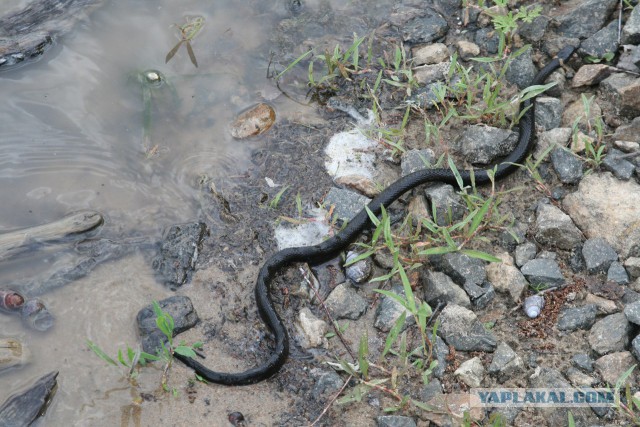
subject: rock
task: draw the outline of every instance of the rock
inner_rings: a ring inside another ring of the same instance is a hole
[[[443,80],[447,74],[451,64],[449,61],[437,64],[420,66],[413,68],[413,76],[415,80],[419,83],[423,85]]]
[[[329,295],[325,302],[325,305],[336,319],[348,319],[357,320],[366,311],[367,303],[365,299],[359,295],[352,285],[345,283],[337,286]]]
[[[344,382],[340,376],[334,371],[323,371],[317,372],[317,370],[312,370],[313,376],[317,378],[315,385],[313,387],[312,394],[315,399],[318,400],[331,395],[340,390]]]
[[[438,270],[442,271],[453,279],[459,285],[464,285],[467,281],[479,285],[483,283],[487,277],[483,260],[472,258],[462,253],[457,252],[446,254],[439,256],[434,256],[430,258],[431,264],[435,266]]]
[[[560,313],[557,326],[558,330],[565,331],[574,331],[580,329],[587,330],[592,327],[595,322],[597,311],[597,306],[593,304],[580,307],[566,308]]]
[[[569,265],[574,273],[582,272],[582,271],[586,270],[586,264],[582,255],[582,248],[583,244],[579,243],[572,249],[569,258]]]
[[[640,200],[640,185],[632,181],[618,181],[610,173],[598,174],[593,173],[583,178],[579,185],[578,191],[565,197],[563,201],[563,207],[588,238],[602,237],[624,258],[640,251],[640,227],[637,226],[637,222],[640,217],[640,203],[629,203],[630,200]]]
[[[600,83],[600,89],[603,98],[611,103],[615,109],[614,114],[626,118],[634,118],[640,115],[640,78],[629,76],[625,74],[617,73],[611,75]]]
[[[633,340],[631,344],[631,349],[633,354],[638,361],[640,361],[640,334],[633,339]]]
[[[474,43],[465,40],[461,40],[457,42],[456,41],[456,45],[460,58],[464,60],[468,60],[475,57],[479,56],[480,52],[479,46]]]
[[[528,40],[532,42],[536,42],[541,41],[543,37],[550,21],[548,17],[543,15],[539,15],[530,22],[529,23],[525,22],[521,23],[517,31],[519,35]]]
[[[611,264],[607,272],[607,281],[613,281],[619,284],[629,284],[629,277],[626,271],[621,263],[615,261],[611,263]]]
[[[611,172],[620,180],[629,180],[633,174],[636,166],[629,161],[623,158],[624,153],[611,147],[601,164],[605,169]]]
[[[524,368],[524,364],[521,358],[504,342],[498,343],[498,345],[494,353],[492,361],[488,369],[489,374],[498,377],[498,381],[502,383],[519,373],[523,372]]]
[[[623,313],[616,313],[605,317],[596,322],[589,334],[588,340],[591,347],[598,355],[603,355],[614,352],[624,351],[629,343],[630,339],[631,325],[628,321]]]
[[[583,175],[582,162],[580,159],[569,151],[563,148],[556,148],[551,153],[552,164],[560,179],[560,181],[566,184],[576,184],[581,180]]]
[[[585,304],[594,304],[597,306],[599,314],[612,314],[619,311],[618,307],[614,301],[588,293],[584,300]]]
[[[603,27],[616,6],[618,0],[588,0],[580,3],[569,12],[556,18],[558,22],[558,26],[557,30],[560,35],[567,37],[574,37],[582,39],[590,37]]]
[[[440,336],[436,336],[435,354],[435,358],[438,363],[436,367],[433,372],[433,376],[437,378],[441,378],[444,376],[446,369],[448,365],[448,359],[450,355],[449,347],[443,340]]]
[[[590,103],[588,118],[588,122],[584,103],[582,99],[578,99],[567,106],[562,115],[562,122],[565,127],[573,127],[576,122],[578,123],[578,128],[583,132],[588,133],[593,123],[602,116],[602,110],[599,104],[595,100]]]
[[[233,137],[239,139],[243,139],[261,134],[269,130],[275,121],[276,117],[274,109],[269,104],[261,103],[250,108],[239,114],[235,121],[232,123],[230,132]]]
[[[412,225],[419,230],[423,229],[422,220],[431,220],[430,209],[425,198],[419,194],[410,198],[407,210],[408,214],[407,215],[411,220]]]
[[[540,204],[538,207],[534,235],[536,240],[543,245],[547,245],[554,246],[560,249],[569,250],[581,243],[582,237],[582,233],[573,222],[570,216],[561,211],[560,209],[550,204]]]
[[[176,295],[157,302],[161,309],[172,317],[174,321],[174,337],[179,334],[195,326],[200,320],[189,298],[185,296]],[[139,311],[136,317],[137,324],[141,339],[143,351],[152,354],[157,354],[161,349],[163,344],[168,345],[167,337],[158,328],[156,322],[156,315],[153,309],[153,305],[148,305]]]
[[[481,28],[477,30],[475,36],[474,40],[477,45],[484,48],[489,54],[496,54],[498,50],[499,42],[499,36],[497,30],[496,32],[494,28],[490,28]]]
[[[514,59],[511,62],[505,74],[505,78],[510,82],[517,85],[520,90],[530,86],[531,82],[537,71],[532,59],[532,49],[529,48]]]
[[[618,260],[618,256],[615,251],[604,238],[598,237],[595,238],[587,239],[584,244],[582,250],[582,254],[585,261],[587,269],[590,274],[602,273],[607,271],[611,264],[613,262]]]
[[[434,163],[435,157],[434,152],[430,149],[425,149],[423,150],[409,150],[402,155],[401,162],[401,175],[405,176],[411,173],[428,168],[431,168]]]
[[[640,50],[637,46],[626,44],[622,46],[622,51],[619,56],[616,65],[619,69],[637,73],[640,72],[639,64],[640,62]]]
[[[564,284],[565,280],[556,261],[547,259],[535,259],[528,262],[521,268],[521,272],[530,283],[535,286],[542,285],[549,287],[556,286],[560,286]]]
[[[486,308],[489,303],[495,298],[495,291],[493,286],[490,282],[486,281],[481,284],[483,285],[477,285],[467,280],[463,286],[464,291],[469,295],[471,301],[474,308],[478,309],[482,309]]]
[[[541,127],[546,131],[557,128],[561,125],[561,119],[563,107],[561,101],[556,98],[544,96],[536,97],[535,116],[535,121],[536,125]]]
[[[363,195],[369,198],[372,198],[376,196],[380,193],[380,189],[370,178],[360,175],[348,175],[344,176],[337,177],[334,181],[337,185],[347,187],[358,192]]]
[[[57,380],[58,372],[56,371],[45,375],[36,381],[25,390],[12,394],[0,407],[0,420],[3,426],[11,427],[16,426],[31,426],[40,417],[44,415],[56,392],[57,388]]]
[[[376,161],[376,157],[373,151],[378,145],[378,142],[371,139],[364,135],[357,127],[347,131],[337,133],[332,136],[324,150],[326,155],[325,166],[327,173],[335,179],[341,176],[356,175],[371,179],[373,179],[374,175]]]
[[[615,148],[616,148],[626,153],[636,153],[634,152],[640,151],[640,143],[631,141],[627,141],[615,140],[613,144]]]
[[[339,218],[345,220],[350,220],[358,214],[371,200],[369,198],[348,190],[338,189],[332,187],[329,191],[324,200],[325,208],[328,209],[332,206],[334,206],[333,213]]]
[[[394,299],[384,296],[381,301],[376,311],[374,326],[378,329],[384,332],[388,332],[395,324],[402,314],[403,312],[406,313],[405,327],[415,322],[413,315]],[[390,291],[402,297],[405,296],[403,287],[395,284]]]
[[[322,320],[315,317],[308,307],[303,307],[298,314],[298,322],[296,323],[297,339],[298,344],[304,349],[320,347],[326,348],[329,345],[325,336],[328,331],[328,324]]]
[[[572,129],[567,127],[563,128],[558,128],[543,132],[538,135],[538,142],[534,148],[533,153],[534,158],[540,160],[545,152],[551,147],[562,147],[567,146],[572,134]]]
[[[640,143],[640,116],[633,119],[629,124],[621,125],[617,127],[612,137],[613,140],[622,140],[627,141],[636,142]]]
[[[572,364],[586,372],[593,372],[594,368],[593,364],[594,362],[589,356],[588,354],[584,353],[573,355],[572,360]]]
[[[475,164],[489,164],[499,157],[505,156],[512,152],[517,144],[518,138],[518,134],[508,130],[485,126],[470,126],[462,132],[456,141],[456,148],[468,162]]]
[[[274,231],[274,236],[279,250],[287,248],[314,245],[323,242],[330,231],[330,227],[326,222],[326,210],[319,209],[312,209],[308,211],[315,220],[294,225],[281,223],[277,225]]]
[[[434,220],[437,225],[444,226],[452,224],[462,219],[467,214],[467,209],[461,198],[455,191],[452,185],[441,183],[434,183],[427,186],[425,190],[425,195],[431,204],[431,208],[430,212],[435,214]]]
[[[371,275],[373,266],[373,263],[371,257],[367,257],[356,262],[346,267],[345,268],[345,274],[353,284],[357,285],[366,282]],[[348,262],[352,259],[355,259],[360,253],[353,251],[347,252],[346,262]]]
[[[586,149],[587,143],[593,147],[597,144],[595,138],[585,134],[582,131],[578,130],[575,135],[575,138],[572,138],[571,143],[571,148],[572,152],[577,153],[584,153]]]
[[[606,53],[616,53],[618,50],[618,24],[617,20],[613,20],[609,24],[581,43],[578,53],[582,56],[588,55],[595,58],[603,58]]]
[[[438,332],[447,343],[459,351],[493,351],[497,344],[495,336],[484,328],[483,324],[478,320],[476,315],[471,311],[463,307],[453,304],[451,304],[443,309],[440,316],[441,326]]]
[[[414,66],[417,66],[427,64],[436,64],[447,61],[450,55],[447,46],[441,42],[428,45],[412,48],[413,62]]]
[[[630,352],[626,351],[619,351],[621,352],[612,353],[601,357],[595,361],[595,368],[602,378],[602,380],[610,386],[615,386],[619,378],[630,368],[637,363]],[[634,379],[638,373],[632,373],[632,375],[628,378],[626,383],[631,384],[637,384]],[[624,390],[624,384],[622,388]]]
[[[640,8],[636,5],[632,11],[624,26],[622,30],[622,34],[623,36],[622,40],[624,44],[633,44],[637,45],[640,44]]]
[[[404,416],[394,415],[387,415],[383,416],[379,416],[376,418],[377,426],[380,427],[416,427],[416,423],[412,418]]]
[[[605,64],[587,64],[580,67],[573,78],[571,86],[574,88],[595,85],[610,76],[615,69]]]
[[[510,296],[512,303],[517,303],[521,301],[522,295],[529,285],[521,272],[513,265],[513,261],[508,253],[503,253],[496,255],[504,261],[501,263],[491,263],[486,268],[488,279],[495,287],[499,292],[506,293]]]
[[[475,357],[462,363],[458,369],[453,374],[461,381],[470,387],[474,388],[478,388],[481,384],[484,377],[485,370],[479,357]]]
[[[640,301],[637,301],[627,305],[624,310],[624,314],[629,322],[633,323],[640,326]]]
[[[636,279],[640,277],[640,257],[630,257],[625,260],[624,265],[625,268],[629,275],[630,275],[631,279]]]
[[[13,338],[0,338],[0,372],[10,368],[19,367],[28,363],[31,355],[27,347],[23,345],[21,341]]]
[[[429,381],[429,383],[424,386],[421,391],[420,396],[422,402],[425,402],[429,400],[438,395],[442,395],[443,391],[441,382],[436,378],[434,378]]]
[[[579,370],[575,368],[568,368],[565,374],[566,376],[573,386],[578,387],[591,387],[595,386],[599,381],[595,378],[590,376],[583,373]]]
[[[536,257],[537,249],[536,245],[534,243],[527,241],[516,247],[515,254],[515,263],[519,268],[527,262],[535,258]]]
[[[568,418],[568,410],[570,410],[577,425],[587,425],[586,421],[591,414],[588,408],[562,408],[554,407],[552,408],[539,408],[541,415],[550,426],[559,425],[565,425]],[[529,387],[534,388],[545,388],[570,389],[571,385],[564,377],[560,371],[550,368],[541,367],[537,369],[534,374],[529,377]]]
[[[446,35],[448,28],[447,22],[441,14],[429,7],[419,8],[419,15],[405,21],[401,15],[404,12],[413,12],[411,11],[401,10],[389,19],[400,31],[403,41],[413,44],[425,43],[429,43],[438,39]]]
[[[451,303],[468,308],[471,308],[471,302],[468,296],[462,288],[454,283],[446,274],[439,272],[434,272],[427,270],[424,275],[424,298],[432,307],[441,304],[447,304]]]
[[[194,270],[204,237],[208,234],[207,226],[203,223],[196,222],[171,226],[166,233],[161,245],[158,256],[154,260],[152,265],[155,271],[163,277],[166,284],[172,289],[178,288],[187,282],[190,278],[192,271]]]

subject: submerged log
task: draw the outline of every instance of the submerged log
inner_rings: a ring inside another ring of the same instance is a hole
[[[0,406],[0,427],[13,427],[28,426],[32,424],[36,419],[44,414],[57,389],[57,379],[58,371],[47,374],[37,380],[32,386],[21,392],[16,393],[9,397],[5,403]]]

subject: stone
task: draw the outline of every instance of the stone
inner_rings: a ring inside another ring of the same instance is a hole
[[[438,81],[443,80],[447,74],[451,64],[448,60],[447,62],[438,63],[438,64],[420,66],[413,68],[413,76],[416,81],[421,84],[426,85]]]
[[[548,287],[561,286],[566,282],[563,276],[558,264],[555,260],[543,259],[535,259],[528,262],[521,268],[521,272],[530,283],[535,286],[543,285]]]
[[[340,390],[344,382],[340,376],[334,371],[325,371],[317,372],[311,371],[317,379],[315,384],[312,390],[312,394],[315,399],[319,400],[324,397],[330,396]]]
[[[532,242],[528,241],[517,246],[515,252],[515,263],[519,268],[527,262],[535,258],[536,257],[537,249],[536,245]]]
[[[450,55],[446,45],[442,43],[435,43],[433,44],[412,48],[413,62],[414,66],[429,64],[436,64],[447,61]]]
[[[434,220],[438,226],[444,226],[452,224],[464,218],[467,212],[467,207],[451,185],[443,183],[434,183],[427,186],[425,190],[425,194],[431,205],[430,213],[435,214]]]
[[[632,11],[624,26],[622,30],[622,34],[623,36],[622,40],[624,44],[633,44],[637,45],[640,44],[640,8],[637,4]]]
[[[332,187],[325,197],[324,202],[325,208],[328,209],[332,206],[334,206],[333,214],[343,220],[350,220],[358,214],[371,200],[371,199],[351,191]]]
[[[610,76],[614,70],[614,68],[604,64],[587,64],[580,67],[574,76],[571,86],[575,88],[595,85]]]
[[[551,153],[552,164],[560,179],[560,181],[566,184],[576,184],[583,178],[583,168],[582,161],[568,150],[563,148],[556,148]]]
[[[499,36],[497,31],[493,28],[486,27],[488,28],[481,28],[476,31],[474,40],[475,44],[479,46],[484,48],[489,54],[493,54],[497,53],[499,44]]]
[[[574,37],[582,39],[588,38],[594,34],[606,24],[607,20],[617,5],[617,0],[589,0],[578,3],[578,5],[566,14],[556,17],[558,24],[557,32],[561,35],[567,37]]]
[[[640,257],[630,257],[625,260],[623,264],[631,279],[636,279],[640,277]]]
[[[424,275],[424,298],[432,307],[441,304],[453,303],[468,308],[472,307],[469,297],[461,287],[456,284],[444,273],[427,270]]]
[[[430,149],[424,149],[422,150],[409,150],[404,153],[401,158],[401,175],[405,176],[417,171],[433,167],[435,156],[434,152]]]
[[[484,326],[473,312],[463,307],[453,304],[445,306],[440,316],[441,325],[438,331],[447,344],[452,345],[457,351],[493,351],[497,344],[495,336],[484,328]]]
[[[630,200],[640,200],[640,185],[632,181],[620,181],[614,178],[612,174],[608,173],[598,174],[594,173],[582,178],[577,191],[566,196],[563,200],[563,207],[588,238],[603,237],[622,258],[628,257],[640,252],[640,228],[637,223],[640,217],[640,203],[629,203]]]
[[[158,302],[159,307],[173,318],[174,322],[173,337],[195,326],[200,320],[196,312],[190,299],[185,296],[175,295]],[[143,352],[156,355],[162,348],[162,344],[168,346],[168,339],[157,326],[156,321],[156,316],[152,305],[148,305],[139,311],[136,317],[137,326],[140,334]]]
[[[497,291],[508,294],[513,304],[520,302],[524,292],[528,287],[528,283],[522,273],[514,266],[510,256],[508,253],[497,254],[497,257],[504,261],[501,263],[491,263],[486,267],[486,271],[489,281],[493,284]]]
[[[298,344],[304,349],[316,348],[321,347],[325,348],[329,345],[325,336],[328,331],[328,327],[327,323],[313,315],[313,314],[308,307],[303,307],[298,314],[298,320],[296,324],[297,338]]]
[[[464,253],[456,252],[431,257],[430,261],[438,270],[442,271],[449,276],[459,285],[463,285],[467,282],[471,282],[480,285],[487,279],[484,262],[479,259],[470,257]]]
[[[585,105],[582,99],[579,99],[567,105],[562,115],[562,124],[566,127],[573,127],[576,121],[580,130],[586,133],[588,133],[593,123],[602,116],[602,110],[599,104],[595,100],[590,103],[588,118],[585,110]]]
[[[552,426],[561,425],[565,425],[568,418],[568,411],[570,410],[577,425],[588,425],[587,420],[591,415],[589,408],[562,408],[555,407],[551,408],[539,408],[540,413],[548,425]],[[528,387],[535,388],[563,388],[567,389],[571,388],[571,384],[567,381],[560,371],[552,368],[540,367],[535,370],[534,374],[529,377],[529,382]]]
[[[632,353],[639,362],[640,362],[640,334],[633,339],[631,346]]]
[[[566,370],[566,376],[573,386],[578,387],[592,387],[596,385],[599,380],[591,376],[587,375],[583,373],[579,370],[573,367]]]
[[[536,125],[542,127],[545,131],[557,128],[561,125],[561,119],[563,108],[561,101],[556,98],[545,96],[540,96],[536,98],[535,115],[535,121]]]
[[[528,23],[526,22],[520,23],[518,28],[517,33],[524,38],[532,42],[537,42],[542,40],[547,28],[550,21],[549,17],[543,15],[539,15],[530,22]]]
[[[429,7],[419,8],[418,16],[412,17],[411,19],[405,20],[397,14],[391,17],[391,21],[400,31],[403,41],[407,42],[411,44],[428,43],[432,42],[446,35],[448,28],[447,22],[441,14]]]
[[[626,74],[617,73],[611,75],[600,83],[600,89],[603,98],[611,103],[614,108],[614,114],[622,117],[632,119],[640,115],[640,78],[626,75]]]
[[[386,296],[384,296],[379,304],[375,314],[375,319],[374,326],[378,329],[384,332],[390,331],[404,312],[406,316],[405,323],[405,327],[415,322],[413,315],[394,299]],[[405,297],[403,286],[394,285],[390,291],[402,297]]]
[[[596,58],[603,58],[608,53],[616,53],[618,49],[618,24],[617,20],[614,20],[581,43],[578,53],[582,56],[590,56]]]
[[[486,126],[470,126],[462,132],[455,144],[456,148],[468,162],[475,164],[487,164],[491,163],[499,157],[505,156],[511,153],[517,144],[518,138],[518,134],[512,131]]]
[[[498,381],[502,383],[519,373],[524,371],[524,364],[522,360],[512,348],[504,342],[500,342],[495,350],[492,361],[488,369],[489,374],[493,375],[498,377]]]
[[[346,187],[356,191],[361,194],[369,198],[372,198],[378,195],[381,191],[379,186],[377,186],[373,180],[365,176],[359,175],[346,175],[337,177],[334,181],[337,185]]]
[[[493,286],[490,282],[486,281],[479,285],[468,281],[464,283],[463,288],[464,290],[470,298],[473,306],[476,309],[482,309],[486,308],[491,301],[495,298],[495,291]]]
[[[558,320],[557,329],[563,331],[574,331],[580,329],[587,330],[592,327],[595,322],[597,311],[597,306],[593,304],[580,307],[565,308],[561,312]]]
[[[185,224],[173,225],[166,231],[158,253],[152,264],[154,270],[163,278],[166,285],[173,289],[180,287],[186,283],[190,278],[196,264],[197,260],[204,238],[208,233],[205,223],[195,222]]]
[[[611,147],[601,164],[605,169],[611,172],[620,180],[629,180],[633,174],[636,166],[632,163],[624,158],[624,153]]]
[[[567,146],[572,135],[572,129],[568,127],[556,128],[543,132],[538,135],[538,142],[534,148],[533,153],[533,158],[540,160],[550,147],[562,147]]]
[[[612,248],[604,238],[598,237],[587,239],[585,242],[582,249],[582,254],[586,263],[587,271],[591,274],[602,273],[607,271],[611,264],[613,262],[618,260],[618,256],[614,249]]]
[[[585,353],[580,353],[572,356],[572,364],[586,372],[593,372],[594,368],[593,363],[595,362],[591,359],[589,355]]]
[[[640,301],[637,301],[627,305],[624,309],[624,314],[629,322],[633,323],[640,326]]]
[[[565,250],[570,250],[582,241],[582,233],[573,222],[570,216],[561,211],[560,209],[550,204],[540,204],[537,209],[534,235],[536,240],[541,244],[552,246]]]
[[[631,353],[627,351],[621,351],[602,356],[594,362],[596,370],[600,375],[603,381],[610,386],[615,386],[619,378],[630,368],[637,363]],[[638,373],[632,373],[632,375],[628,378],[626,383],[632,385],[636,384],[635,379]],[[624,390],[624,383],[622,388]]]
[[[406,416],[392,415],[386,415],[376,417],[377,427],[416,427],[415,421],[411,418]]]
[[[329,295],[325,302],[325,305],[336,319],[347,319],[356,320],[362,316],[366,310],[367,306],[366,300],[357,293],[353,286],[347,283],[342,284],[337,286]]]
[[[454,375],[461,381],[470,387],[474,388],[478,388],[482,383],[484,376],[485,371],[481,361],[479,357],[475,357],[462,363],[458,369],[454,371]]]
[[[617,261],[611,262],[611,264],[607,272],[607,280],[612,281],[619,284],[629,284],[629,277],[625,269],[621,263]]]
[[[623,313],[616,313],[605,317],[596,322],[589,333],[588,340],[591,347],[598,355],[603,355],[614,352],[624,351],[630,342],[631,325],[628,321]]]
[[[345,274],[350,281],[355,285],[360,285],[367,281],[371,275],[373,268],[373,262],[371,257],[367,257],[345,267]],[[345,264],[361,255],[360,253],[353,251],[349,251],[347,254]]]
[[[598,313],[607,315],[612,314],[619,311],[618,307],[614,301],[598,296],[588,293],[584,301],[586,305],[591,304],[596,305],[598,309]]]
[[[436,367],[433,372],[434,377],[442,379],[445,373],[446,369],[448,365],[448,361],[450,354],[449,347],[440,336],[436,336],[435,354],[435,358],[438,363]]]
[[[469,60],[470,58],[474,58],[480,55],[480,49],[478,45],[474,43],[465,40],[461,40],[456,43],[456,47],[459,55],[461,59],[465,60]]]
[[[627,141],[615,140],[613,144],[615,148],[616,148],[626,153],[634,153],[638,151],[640,151],[640,143],[632,141]]]
[[[260,103],[242,112],[231,125],[231,134],[234,138],[241,139],[259,135],[270,129],[276,119],[276,115],[273,107],[265,103]]]
[[[425,402],[431,399],[437,395],[442,395],[443,391],[441,382],[436,378],[434,378],[429,381],[429,383],[424,386],[421,391],[420,396],[422,402]]]
[[[640,143],[640,116],[633,119],[630,123],[621,125],[617,127],[612,137],[613,140],[621,140],[635,142]]]
[[[532,61],[532,50],[530,47],[510,62],[504,77],[510,82],[517,85],[520,90],[530,86],[531,82],[538,71]]]

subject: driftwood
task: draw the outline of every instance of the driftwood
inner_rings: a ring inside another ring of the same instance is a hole
[[[91,230],[103,223],[103,218],[100,213],[92,211],[84,211],[67,216],[67,217],[47,224],[0,234],[0,260],[6,259],[36,244],[43,244],[58,241],[80,233],[86,232]]]

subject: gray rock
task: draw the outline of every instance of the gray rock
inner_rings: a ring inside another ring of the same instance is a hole
[[[589,334],[588,340],[591,347],[598,355],[603,355],[614,352],[624,351],[629,343],[632,326],[623,313],[616,313],[605,317],[596,322]]]
[[[433,372],[433,376],[440,379],[444,376],[448,364],[447,360],[450,354],[448,345],[444,341],[440,336],[436,336],[435,354],[435,358],[438,363],[436,367]]]
[[[312,391],[313,399],[319,400],[326,397],[331,395],[340,390],[344,382],[340,376],[334,371],[323,371],[318,374],[314,375],[317,379]]]
[[[625,180],[629,180],[633,174],[636,166],[631,162],[622,157],[625,153],[613,148],[611,148],[602,163],[603,167],[613,173],[618,179]]]
[[[554,169],[557,173],[561,181],[566,184],[576,184],[581,180],[583,176],[582,161],[576,156],[567,150],[560,148],[555,148],[551,154],[551,158]]]
[[[492,361],[488,369],[489,374],[493,375],[498,377],[498,381],[502,383],[512,377],[516,374],[524,370],[524,364],[521,358],[505,342],[501,342],[497,347],[494,353]]]
[[[572,364],[586,372],[593,372],[594,369],[593,364],[594,362],[587,353],[581,353],[573,356],[572,360]]]
[[[388,332],[395,324],[404,311],[406,314],[405,327],[415,322],[413,315],[394,299],[384,296],[381,301],[376,311],[374,326],[378,329],[384,332]],[[403,287],[399,285],[393,285],[391,291],[392,292],[403,297],[405,296]]]
[[[491,27],[481,28],[478,30],[476,32],[474,40],[477,45],[484,48],[489,54],[494,54],[498,52],[499,42],[499,37],[498,33],[495,29]]]
[[[631,350],[633,354],[638,361],[640,361],[640,334],[633,339],[633,340],[631,344]]]
[[[188,281],[194,269],[203,240],[208,231],[205,224],[196,222],[171,226],[166,232],[157,256],[153,261],[152,265],[154,270],[163,277],[165,283],[172,289],[180,287]]]
[[[559,99],[551,97],[541,97],[536,98],[535,115],[535,121],[536,125],[540,126],[546,131],[557,128],[561,125],[561,120],[563,107],[561,102]]]
[[[430,380],[428,384],[423,387],[421,391],[420,396],[422,402],[426,402],[436,396],[443,394],[442,384],[437,378],[433,378],[435,379]]]
[[[589,329],[594,325],[597,312],[597,307],[594,303],[580,307],[576,307],[563,309],[558,320],[557,328],[562,331],[574,331],[580,329]]]
[[[636,364],[636,362],[632,354],[627,351],[621,351],[602,356],[594,362],[596,370],[600,375],[603,381],[611,386],[615,385],[618,379],[631,367]],[[638,373],[634,373],[627,379],[627,383],[632,384],[637,384],[635,378]]]
[[[468,296],[463,289],[452,281],[450,277],[443,273],[427,270],[424,275],[424,299],[432,306],[443,304],[453,303],[467,308],[471,308],[471,302]]]
[[[550,21],[548,17],[543,15],[539,15],[538,17],[534,18],[532,22],[528,23],[523,23],[519,25],[517,32],[524,38],[530,41],[535,42],[541,41],[543,37]]]
[[[424,87],[419,87],[412,91],[412,95],[408,98],[407,102],[411,102],[420,108],[431,109],[435,107],[438,104],[439,100],[438,96],[436,94],[441,86],[443,86],[441,82],[436,81],[425,85]]]
[[[632,11],[624,26],[622,31],[624,44],[633,44],[637,45],[640,44],[640,6],[636,5]]]
[[[442,183],[436,183],[428,186],[425,190],[425,194],[431,205],[431,212],[435,214],[435,220],[436,224],[443,226],[452,224],[462,219],[467,212],[467,207],[451,185]]]
[[[556,261],[547,259],[535,259],[528,262],[521,268],[521,272],[530,283],[535,286],[539,285],[554,286],[559,286],[564,284],[565,280]]]
[[[471,300],[473,307],[477,309],[482,309],[486,308],[491,301],[495,298],[495,290],[493,286],[490,282],[486,281],[481,285],[477,285],[474,283],[467,281],[463,286],[463,288]]]
[[[345,274],[352,283],[356,285],[361,284],[367,281],[371,275],[373,267],[373,262],[371,257],[367,257],[345,267]],[[347,255],[345,263],[349,261],[358,257],[360,253],[353,251],[349,251]]]
[[[610,267],[611,263],[618,260],[618,256],[614,249],[612,248],[604,238],[592,238],[585,241],[582,250],[582,254],[584,258],[588,272],[591,274],[602,273],[607,271]]]
[[[579,370],[572,367],[566,370],[566,376],[573,386],[578,387],[592,387],[597,384],[599,380],[591,376],[587,375],[583,373]]]
[[[611,263],[611,264],[607,272],[607,280],[612,281],[619,284],[629,284],[629,277],[624,267],[620,262],[615,261]]]
[[[522,244],[517,246],[515,252],[515,262],[518,267],[520,267],[529,261],[536,257],[537,249],[536,245],[534,243],[527,241]]]
[[[402,176],[405,176],[416,171],[432,167],[435,156],[431,149],[425,149],[421,150],[409,150],[402,155],[401,164]]]
[[[580,46],[579,53],[581,55],[589,55],[598,58],[602,58],[607,53],[616,53],[618,49],[618,23],[616,19],[598,31],[593,35],[582,42]]]
[[[614,113],[619,116],[632,119],[640,115],[640,78],[635,77],[620,73],[616,73],[607,78],[600,83],[600,90],[602,98],[610,102],[614,109]]]
[[[585,64],[579,68],[573,78],[571,86],[574,88],[586,86],[591,86],[597,84],[608,77],[614,72],[615,68],[604,64]]]
[[[387,415],[383,416],[379,416],[376,418],[377,426],[380,427],[416,427],[416,423],[412,418],[404,416],[394,415]]]
[[[174,337],[179,334],[195,326],[200,320],[195,310],[191,301],[188,297],[176,295],[158,302],[161,309],[172,317],[174,321]],[[156,317],[152,305],[148,305],[139,311],[136,317],[137,324],[141,339],[143,351],[151,354],[155,354],[162,349],[162,344],[168,346],[168,339],[158,328],[156,322]]]
[[[640,325],[640,301],[637,301],[627,305],[624,309],[624,313],[628,321],[637,325]]]
[[[449,61],[437,64],[420,66],[413,69],[413,76],[418,83],[424,85],[433,84],[444,79],[451,65]]]
[[[327,340],[325,336],[328,331],[328,327],[327,323],[313,315],[313,314],[308,307],[304,307],[299,311],[298,320],[295,325],[296,331],[297,332],[296,337],[298,343],[302,348],[307,349],[327,346]]]
[[[541,415],[545,418],[545,422],[550,426],[565,425],[568,418],[568,411],[570,410],[577,425],[588,425],[587,420],[592,415],[588,408],[555,408],[540,408]],[[560,371],[551,368],[541,367],[530,377],[529,386],[533,388],[561,388],[570,389],[571,385],[565,378]]]
[[[486,268],[487,275],[489,280],[499,292],[506,293],[510,296],[512,302],[517,303],[521,301],[522,296],[528,285],[527,281],[521,272],[513,265],[513,261],[508,253],[497,254],[498,258],[502,259],[503,263],[491,263]]]
[[[636,279],[640,277],[640,257],[630,257],[625,260],[624,265],[625,268],[629,275],[630,275],[631,279]]]
[[[508,130],[485,126],[470,126],[464,131],[456,141],[456,148],[464,157],[469,162],[475,164],[487,164],[491,163],[496,159],[511,153],[517,144],[518,134]]]
[[[462,285],[467,282],[471,282],[480,285],[487,279],[484,262],[476,258],[472,258],[465,254],[461,253],[449,253],[444,255],[431,257],[431,263],[438,269],[442,271],[452,278],[458,285]]]
[[[450,54],[446,45],[442,43],[435,43],[412,48],[413,65],[416,66],[428,64],[435,64],[447,61],[449,58]]]
[[[368,198],[352,191],[332,187],[329,192],[325,197],[324,202],[326,207],[335,206],[334,211],[334,215],[337,215],[339,219],[349,220],[356,216],[371,200]]]
[[[566,127],[564,128],[556,128],[539,134],[538,138],[538,142],[534,148],[533,155],[536,159],[540,160],[549,147],[566,147],[572,134],[571,128]]]
[[[336,319],[348,319],[357,320],[366,311],[367,303],[365,299],[359,295],[354,287],[348,283],[344,283],[337,286],[329,295],[325,302],[326,305],[329,310]]]
[[[346,277],[344,274],[342,266],[342,261],[341,257],[337,257],[327,262],[322,264],[310,266],[312,272],[320,284],[321,296],[324,300],[331,289],[335,288],[337,285],[346,281]]]
[[[447,22],[441,14],[429,7],[419,8],[419,16],[416,16],[404,22],[392,19],[392,21],[398,28],[404,41],[412,44],[429,43],[438,39],[446,35],[448,28]],[[403,10],[398,11],[402,13]]]
[[[476,315],[471,311],[463,307],[454,304],[450,304],[442,311],[440,316],[441,326],[438,332],[447,343],[459,351],[492,351],[496,348],[497,342],[495,336],[484,328],[483,324],[478,320]]]
[[[556,207],[550,204],[540,204],[538,207],[535,228],[535,238],[541,244],[554,246],[560,249],[570,250],[582,241],[582,234],[569,216]]]
[[[580,3],[571,11],[561,16],[557,17],[559,34],[566,37],[574,37],[584,39],[590,37],[603,27],[616,6],[618,0],[588,0]]]
[[[521,90],[531,85],[530,84],[537,71],[532,59],[532,50],[530,48],[515,58],[510,64],[505,74],[505,78],[512,83],[517,85]]]
[[[470,387],[475,388],[480,387],[481,384],[484,377],[485,371],[481,361],[479,357],[475,357],[462,363],[459,367],[453,374],[461,381]]]

